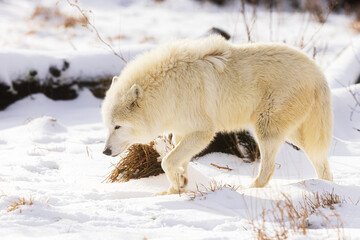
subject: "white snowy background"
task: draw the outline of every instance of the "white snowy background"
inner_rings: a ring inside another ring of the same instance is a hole
[[[102,100],[96,98],[87,90],[83,90],[77,99],[69,101],[54,101],[41,94],[35,94],[14,103],[0,113],[0,239],[254,239],[258,238],[257,226],[273,238],[280,231],[282,223],[273,218],[274,204],[286,201],[285,196],[289,197],[296,207],[304,203],[304,196],[312,197],[316,193],[333,193],[339,195],[343,201],[330,207],[326,206],[319,208],[307,218],[306,235],[291,229],[291,219],[285,216],[283,222],[288,229],[287,238],[292,239],[360,239],[360,106],[355,105],[360,98],[360,86],[353,85],[360,74],[360,35],[349,26],[355,16],[331,13],[323,26],[307,13],[298,13],[291,11],[273,11],[271,15],[268,10],[261,7],[256,10],[256,20],[253,24],[251,5],[246,5],[248,22],[251,27],[252,41],[275,41],[297,46],[305,45],[304,50],[312,57],[316,46],[315,59],[324,71],[332,91],[334,122],[333,140],[329,155],[329,160],[334,177],[334,183],[316,179],[315,171],[303,153],[285,144],[278,154],[276,172],[269,185],[262,189],[251,189],[247,188],[257,172],[258,163],[249,164],[233,156],[215,153],[203,157],[190,164],[189,190],[196,190],[196,185],[209,187],[214,182],[240,187],[235,191],[228,187],[214,192],[203,190],[207,194],[193,198],[191,194],[155,196],[157,192],[165,190],[168,186],[165,175],[120,183],[101,183],[120,158],[111,158],[102,154],[104,142],[107,133],[101,119],[100,110]],[[36,7],[42,6],[57,9],[64,14],[78,16],[78,12],[65,1],[33,0],[0,0],[0,81],[7,83],[30,69],[36,68],[40,77],[46,75],[49,64],[60,64],[64,58],[70,60],[69,76],[92,76],[104,74],[118,75],[125,64],[97,39],[95,33],[79,25],[69,28],[64,27],[61,15],[47,19],[42,16],[31,17]],[[90,0],[79,0],[81,8],[91,10],[90,19],[104,38],[129,61],[137,54],[169,40],[177,38],[199,38],[212,27],[220,27],[232,36],[231,42],[240,44],[248,41],[239,4],[234,3],[224,7],[188,0],[145,1],[115,0],[100,1]],[[33,203],[19,206],[17,210],[9,211],[12,204],[20,198]],[[210,163],[232,167],[233,171],[214,168]]]

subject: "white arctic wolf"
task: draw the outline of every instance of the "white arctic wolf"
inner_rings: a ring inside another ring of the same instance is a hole
[[[184,191],[187,184],[187,166],[192,157],[206,147],[217,131],[237,131],[253,125],[260,150],[261,158],[260,170],[251,187],[262,187],[267,184],[275,170],[275,160],[278,150],[286,139],[304,150],[314,167],[319,178],[329,180],[333,180],[327,160],[327,152],[330,146],[332,130],[332,114],[329,88],[322,72],[314,62],[299,50],[282,44],[268,43],[233,45],[217,35],[199,40],[179,40],[168,43],[137,57],[126,66],[119,77],[114,77],[112,84],[106,95],[102,108],[102,115],[109,132],[104,154],[114,156],[119,154],[133,143],[146,143],[165,132],[173,133],[176,146],[162,161],[162,167],[170,183],[170,188],[163,194],[170,194]]]

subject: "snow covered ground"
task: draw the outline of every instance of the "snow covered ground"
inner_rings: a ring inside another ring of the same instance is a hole
[[[240,187],[235,191],[228,187],[198,195],[189,194],[164,196],[154,196],[155,193],[166,189],[168,185],[165,175],[121,183],[106,184],[102,182],[118,160],[104,156],[102,152],[106,131],[101,121],[100,108],[102,100],[94,98],[88,90],[84,90],[77,99],[70,101],[53,101],[40,94],[30,96],[13,104],[0,113],[0,235],[2,239],[186,239],[257,239],[259,231],[274,239],[279,232],[292,239],[360,239],[360,107],[355,104],[360,98],[360,86],[353,85],[360,74],[360,37],[349,28],[350,18],[343,15],[330,15],[327,23],[322,27],[307,14],[288,12],[274,12],[271,17],[268,11],[259,8],[252,34],[254,41],[285,41],[290,44],[300,46],[300,39],[304,37],[305,50],[311,57],[316,46],[316,60],[324,70],[332,90],[334,121],[333,140],[329,160],[334,176],[334,183],[316,179],[315,172],[305,155],[285,144],[278,154],[276,172],[268,187],[261,189],[246,188],[257,173],[258,163],[248,164],[233,156],[217,153],[205,156],[190,164],[189,190],[196,190],[196,186],[210,187],[213,181]],[[56,7],[56,1],[34,0],[29,1],[21,0],[17,1],[3,0],[0,4],[0,30],[2,34],[0,41],[0,81],[7,82],[17,75],[36,67],[45,74],[49,65],[64,58],[76,59],[69,69],[69,74],[91,76],[103,72],[118,74],[124,64],[109,52],[93,33],[82,27],[66,28],[61,26],[61,17],[44,22],[41,17],[31,18],[36,6]],[[245,42],[247,38],[238,5],[220,8],[208,3],[202,4],[189,0],[183,1],[169,0],[159,3],[144,0],[132,1],[106,1],[84,0],[78,2],[82,7],[92,10],[91,18],[98,29],[129,60],[134,55],[164,41],[179,37],[198,38],[213,26],[222,28],[235,37],[230,40],[238,43]],[[306,196],[315,200],[314,192],[338,194],[342,203],[321,207],[311,212],[306,220],[306,235],[292,227],[292,218],[296,222],[302,219],[285,216],[282,221],[275,217],[281,209],[286,209],[287,197],[300,210]],[[57,5],[64,13],[76,13],[62,0]],[[24,199],[25,203],[12,211],[10,206],[20,199]],[[231,167],[233,171],[217,169],[211,163]],[[247,14],[251,23],[251,8]],[[289,231],[284,234],[282,226]]]

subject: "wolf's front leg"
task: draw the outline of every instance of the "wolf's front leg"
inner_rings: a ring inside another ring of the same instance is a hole
[[[167,194],[178,194],[184,192],[186,186],[188,182],[187,171],[187,167],[189,162],[193,156],[205,148],[209,143],[212,139],[214,135],[213,131],[197,131],[184,136],[178,144],[175,147],[162,161],[162,167],[170,183],[170,186],[168,190],[158,194],[162,195]]]

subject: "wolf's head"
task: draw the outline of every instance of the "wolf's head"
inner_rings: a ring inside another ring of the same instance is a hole
[[[107,155],[115,157],[127,149],[131,145],[135,143],[141,143],[147,140],[146,137],[146,129],[144,129],[144,114],[141,110],[141,100],[143,96],[143,90],[140,85],[135,83],[128,87],[127,84],[122,84],[118,77],[114,77],[110,88],[106,94],[106,96],[102,105],[102,114],[103,120],[108,130],[108,135],[103,153]]]

